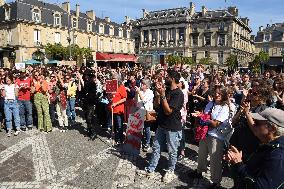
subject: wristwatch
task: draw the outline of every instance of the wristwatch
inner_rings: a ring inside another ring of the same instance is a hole
[[[166,96],[161,96],[161,100],[167,99],[166,98]]]

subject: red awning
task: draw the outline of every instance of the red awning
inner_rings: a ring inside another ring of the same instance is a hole
[[[136,56],[132,54],[133,55],[121,54],[115,54],[103,53],[97,52],[96,55],[96,60],[99,61],[103,61],[120,62],[135,62],[137,61],[137,57]]]

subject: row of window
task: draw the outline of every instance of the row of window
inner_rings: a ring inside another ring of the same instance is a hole
[[[226,35],[224,34],[219,34],[218,36],[218,40],[217,45],[220,46],[225,46],[226,44]],[[212,42],[212,40],[211,35],[204,35],[204,44],[202,45],[207,46],[211,46]],[[198,46],[199,44],[199,37],[197,36],[192,36],[192,46]],[[152,36],[152,41],[157,41],[157,40],[156,36]],[[148,38],[144,38],[144,42],[148,42],[149,41]],[[175,41],[175,38],[171,38],[172,41]],[[163,38],[159,40],[164,40],[164,41],[167,39]],[[180,41],[182,38],[182,40],[185,38],[181,37],[180,36]]]
[[[34,41],[36,45],[40,44],[41,40],[41,34],[40,30],[34,30]],[[61,43],[61,34],[58,32],[56,32],[55,35],[55,43]],[[100,39],[99,44],[99,51],[104,51],[104,40],[102,39]],[[76,44],[78,43],[76,34],[71,39],[71,44]],[[113,52],[115,51],[112,40],[110,40],[109,47],[110,51]],[[88,48],[92,48],[92,41],[90,36],[88,39]],[[122,42],[119,42],[119,48],[122,53],[123,51],[123,46]],[[129,53],[131,51],[130,44],[131,43],[127,43],[127,49]]]
[[[40,23],[41,21],[41,13],[40,9],[36,8],[35,7],[32,11],[32,20],[37,23]],[[61,26],[61,13],[54,13],[54,25],[57,26]],[[71,24],[72,28],[78,28],[78,18],[76,17],[72,17],[71,22]],[[93,30],[93,23],[92,21],[88,21],[87,24],[87,31],[92,32]],[[5,20],[9,20],[10,18],[10,8],[6,8],[8,9],[5,9]],[[104,34],[105,32],[105,28],[103,24],[100,24],[99,27],[99,32],[100,34]],[[113,36],[114,34],[114,27],[110,26],[109,31],[109,35]],[[123,37],[123,31],[120,27],[118,34],[119,37]],[[131,37],[130,32],[128,29],[127,32],[126,37],[129,38]]]
[[[108,46],[105,46],[105,44],[104,39],[100,39],[99,44],[98,50],[102,52],[106,51],[105,50],[104,48]],[[115,52],[115,48],[114,43],[111,39],[109,42],[109,46],[108,51],[111,52]],[[118,45],[119,52],[123,53],[124,52],[123,47],[123,43],[121,42],[119,42]],[[131,48],[130,43],[127,43],[127,51],[128,53],[131,52]]]

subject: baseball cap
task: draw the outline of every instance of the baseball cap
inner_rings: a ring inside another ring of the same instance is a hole
[[[268,108],[263,111],[259,113],[252,113],[252,115],[253,119],[261,121],[269,121],[279,126],[284,128],[284,111],[279,109],[273,108]]]

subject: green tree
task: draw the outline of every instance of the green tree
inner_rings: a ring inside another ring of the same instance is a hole
[[[258,57],[259,63],[261,66],[261,72],[265,71],[264,70],[264,64],[268,62],[270,58],[268,53],[267,53],[263,51],[261,51],[260,53],[259,51]]]
[[[60,44],[61,43],[53,44],[48,43],[45,47],[45,51],[48,56],[49,57],[55,60],[62,60],[66,57],[67,53],[67,49]]]
[[[173,55],[168,55],[166,58],[166,62],[170,65],[168,66],[178,65],[176,64],[181,63],[181,57],[179,56]]]
[[[226,63],[228,67],[228,69],[233,70],[235,70],[236,69],[238,65],[237,56],[235,55],[231,55],[226,59]]]
[[[207,65],[211,65],[212,63],[212,58],[210,57],[204,57],[206,58],[201,58],[199,62],[200,64]]]
[[[261,66],[260,61],[261,63],[259,55],[256,55],[253,61],[249,63],[249,69],[254,73],[259,73],[261,69]]]

